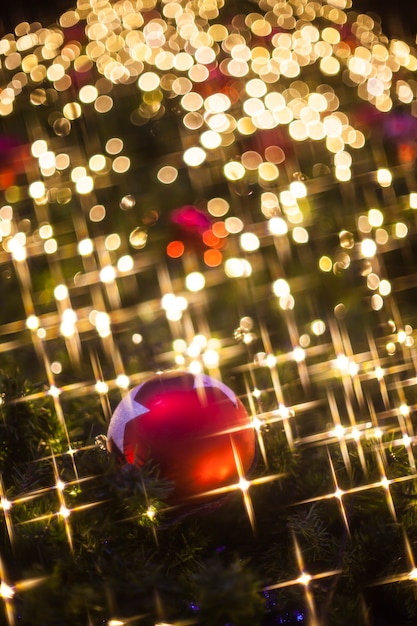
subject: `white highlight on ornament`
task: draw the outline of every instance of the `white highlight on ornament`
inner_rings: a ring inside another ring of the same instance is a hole
[[[237,400],[236,396],[233,391],[222,382],[212,378],[205,374],[197,374],[195,378],[194,388],[198,389],[206,387],[212,387],[220,389],[233,403],[237,407]]]
[[[148,412],[148,408],[138,402],[134,399],[142,385],[138,385],[119,403],[115,410],[108,432],[108,439],[113,441],[122,454],[124,451],[124,438],[125,428],[128,422]]]

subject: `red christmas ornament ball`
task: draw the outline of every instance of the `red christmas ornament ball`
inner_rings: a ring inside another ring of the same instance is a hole
[[[256,461],[256,437],[251,420],[243,404],[229,387],[207,375],[178,371],[173,371],[156,375],[131,390],[117,406],[110,421],[107,437],[107,449],[130,464],[143,465],[148,458],[159,465],[163,477],[173,481],[174,489],[171,502],[178,503],[188,498],[198,497],[206,492],[236,483],[241,475],[247,473]]]

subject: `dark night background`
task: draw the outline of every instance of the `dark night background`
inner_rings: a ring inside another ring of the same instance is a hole
[[[417,32],[417,4],[415,0],[396,0],[392,2],[388,0],[353,0],[353,8],[360,12],[376,12],[382,19],[383,30],[389,37],[414,38]],[[77,0],[3,0],[0,12],[0,32],[11,32],[14,26],[21,21],[40,21],[44,26],[52,23],[59,14],[75,6]]]

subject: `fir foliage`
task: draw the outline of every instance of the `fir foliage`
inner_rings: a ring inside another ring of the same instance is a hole
[[[344,524],[336,498],[320,498],[334,489],[328,478],[330,460],[342,488],[357,487],[379,476],[379,467],[369,449],[365,451],[367,461],[365,470],[353,445],[349,451],[349,467],[337,449],[305,446],[289,453],[281,423],[270,425],[263,434],[269,467],[260,458],[254,475],[276,474],[277,478],[250,490],[255,512],[254,529],[247,518],[241,495],[233,493],[221,500],[192,508],[166,506],[173,486],[161,477],[151,459],[143,468],[120,464],[92,439],[100,429],[100,407],[88,407],[92,427],[90,439],[74,455],[68,454],[66,435],[56,417],[51,399],[36,398],[36,391],[18,377],[2,374],[1,463],[4,497],[14,504],[2,517],[0,552],[5,579],[11,584],[35,579],[37,584],[20,591],[18,583],[11,604],[19,623],[35,626],[73,626],[105,623],[113,618],[151,626],[160,623],[179,623],[221,626],[266,626],[282,623],[309,623],[313,615],[302,585],[296,583],[280,587],[280,583],[298,579],[301,570],[295,555],[295,545],[299,546],[304,568],[312,577],[309,589],[314,599],[315,620],[331,626],[351,623],[376,626],[394,623],[403,626],[414,623],[417,618],[415,585],[410,581],[378,585],[378,581],[398,577],[411,568],[404,547],[404,532],[413,549],[417,540],[417,503],[414,480],[392,484],[391,492],[398,518],[396,522],[390,514],[383,489],[357,491],[343,497],[350,525]],[[390,477],[407,475],[406,450],[387,441]],[[63,501],[72,514],[67,519],[58,513]],[[77,413],[74,409],[72,429],[77,432]],[[60,501],[57,478],[64,484]],[[5,612],[0,623],[7,623]]]

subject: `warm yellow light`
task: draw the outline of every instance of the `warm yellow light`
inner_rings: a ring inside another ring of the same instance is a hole
[[[130,381],[129,377],[125,374],[119,374],[116,379],[116,384],[119,388],[123,389],[127,389],[130,385]]]
[[[377,180],[379,184],[383,187],[387,187],[391,185],[392,181],[392,175],[390,171],[385,168],[381,168],[377,170]]]
[[[240,235],[240,244],[243,250],[248,252],[252,252],[260,248],[260,241],[256,234],[247,232]]]
[[[119,272],[127,272],[131,271],[134,267],[134,261],[131,255],[124,255],[118,259],[117,264],[117,268]]]
[[[42,154],[48,150],[48,146],[46,141],[44,140],[35,140],[31,146],[31,152],[33,156],[39,158]]]
[[[305,350],[300,346],[296,346],[298,347],[295,347],[292,353],[292,357],[295,362],[300,363],[304,361],[305,359]]]
[[[12,599],[15,594],[15,590],[9,585],[4,581],[1,581],[0,586],[0,597],[1,597],[6,600]]]
[[[89,167],[92,171],[96,172],[100,172],[101,171],[105,168],[106,164],[106,158],[103,156],[105,155],[97,154],[90,157],[89,162]]]
[[[288,231],[288,226],[284,219],[280,217],[272,217],[268,222],[268,229],[272,235],[280,236],[285,235]]]
[[[205,161],[206,157],[206,151],[199,147],[192,147],[184,151],[183,158],[184,162],[191,167],[197,167]]]
[[[278,297],[288,296],[290,293],[290,287],[287,281],[286,280],[281,278],[274,281],[273,286],[272,284],[274,294]]]
[[[304,586],[308,586],[312,578],[311,575],[308,574],[304,572],[302,574],[297,580],[298,583],[304,585]]]
[[[61,301],[68,297],[68,289],[66,285],[62,284],[55,286],[54,292],[54,296],[56,300]]]
[[[175,167],[171,166],[164,166],[157,172],[157,178],[161,183],[166,184],[172,184],[177,179],[178,175],[178,171]]]
[[[245,479],[246,478],[241,477],[239,481],[239,488],[244,492],[248,491],[248,490],[250,486],[250,482]]]
[[[239,162],[235,161],[231,161],[225,165],[223,169],[225,176],[228,180],[235,181],[239,180],[243,178],[245,174],[245,169],[243,165]]]
[[[97,88],[92,85],[85,85],[80,89],[79,94],[79,98],[81,102],[86,103],[93,103],[96,99],[98,97],[98,93]]]
[[[95,385],[95,389],[98,394],[103,395],[107,393],[108,391],[108,384],[103,381],[97,381]]]
[[[129,158],[125,156],[117,156],[113,162],[112,167],[113,171],[120,174],[125,173],[129,170],[131,163]]]
[[[378,227],[382,225],[384,220],[384,217],[382,212],[378,209],[370,209],[368,212],[368,220],[371,226],[374,227]]]
[[[227,276],[232,278],[236,278],[248,276],[252,274],[252,268],[250,264],[246,259],[234,258],[230,258],[226,260],[224,269]]]
[[[415,192],[411,192],[409,198],[410,208],[415,209],[417,209],[417,193]]]
[[[199,291],[203,289],[205,285],[205,278],[202,273],[195,271],[197,272],[192,272],[186,276],[185,283],[188,290],[195,292]]]
[[[116,277],[116,271],[114,267],[110,265],[106,265],[108,266],[105,266],[101,269],[99,274],[101,282],[106,283],[110,283],[114,281]]]
[[[27,318],[26,323],[26,325],[28,329],[33,330],[37,330],[39,327],[40,322],[39,318],[35,315],[31,315]]]
[[[366,258],[371,258],[376,255],[377,248],[376,244],[373,240],[369,239],[364,239],[361,243],[361,249],[362,255]]]
[[[91,239],[87,238],[87,239],[80,240],[77,247],[78,249],[79,254],[83,256],[87,256],[89,255],[93,252],[94,246],[93,242]]]
[[[47,393],[52,397],[55,398],[59,397],[60,393],[61,395],[61,390],[57,387],[55,385],[51,385]]]
[[[37,181],[32,183],[31,183],[29,187],[29,195],[35,200],[43,198],[45,194],[46,189],[45,188],[45,184],[41,181]]]
[[[153,91],[159,87],[160,79],[157,73],[151,72],[144,72],[140,77],[138,81],[138,86],[142,91],[149,92]]]

